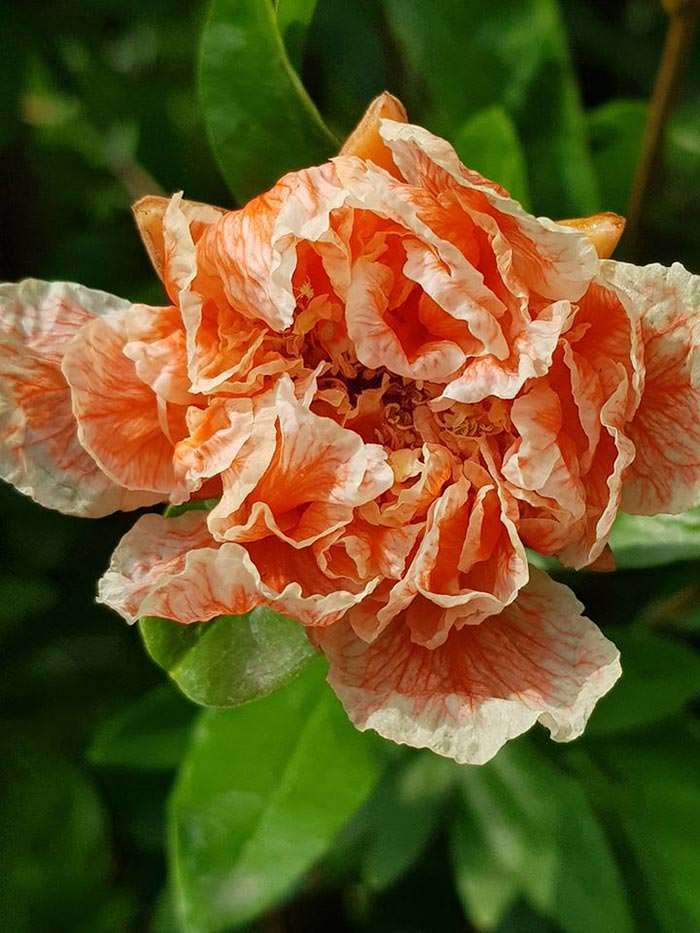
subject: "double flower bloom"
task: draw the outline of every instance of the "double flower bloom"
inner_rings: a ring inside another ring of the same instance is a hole
[[[607,538],[619,507],[636,514],[682,511],[700,503],[700,281],[680,266],[642,268],[602,259],[581,229],[528,215],[502,188],[463,166],[449,144],[405,120],[400,104],[386,95],[375,102],[336,160],[291,174],[240,210],[230,212],[181,199],[146,198],[134,207],[142,238],[172,304],[159,308],[137,305],[76,285],[30,281],[0,287],[0,475],[47,507],[90,517],[162,503],[214,500],[213,507],[170,518],[145,514],[120,543],[99,588],[100,598],[129,621],[151,614],[189,624],[266,605],[299,621],[330,663],[329,681],[357,726],[470,763],[486,762],[507,741],[540,720],[558,741],[579,736],[595,703],[620,676],[618,651],[585,616],[573,593],[527,563],[526,546],[576,569],[610,562]]]

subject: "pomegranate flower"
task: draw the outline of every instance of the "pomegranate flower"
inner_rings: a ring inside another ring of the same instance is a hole
[[[621,674],[617,650],[585,616],[571,591],[527,565],[526,546],[576,568],[609,563],[608,536],[619,507],[638,514],[677,512],[700,503],[700,279],[679,266],[639,268],[607,260],[622,228],[614,214],[558,223],[530,215],[500,187],[462,165],[450,144],[407,122],[401,104],[384,94],[371,107],[336,159],[289,175],[240,210],[228,211],[174,198],[146,198],[135,205],[136,221],[169,303],[159,309],[135,304],[75,285],[30,281],[0,287],[0,473],[45,506],[94,518],[116,510],[213,498],[213,507],[170,518],[148,513],[123,538],[99,587],[99,598],[129,621],[152,614],[188,624],[265,605],[297,620],[329,662],[329,680],[356,726],[466,762],[480,763],[539,720],[557,741],[579,736],[594,705]]]

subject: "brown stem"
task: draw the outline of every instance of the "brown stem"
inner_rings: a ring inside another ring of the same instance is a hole
[[[627,213],[627,251],[634,253],[639,238],[640,228],[651,183],[658,165],[664,130],[676,95],[685,57],[691,42],[700,7],[698,0],[664,0],[664,5],[669,15],[669,22],[663,51],[650,104],[648,117],[642,142],[641,152],[634,178]]]

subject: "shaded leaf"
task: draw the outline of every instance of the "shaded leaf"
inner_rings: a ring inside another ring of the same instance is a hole
[[[106,766],[142,769],[168,769],[177,767],[188,743],[190,730],[195,709],[174,687],[166,684],[155,688],[139,700],[123,709],[101,724],[87,752],[88,758],[93,764]]]
[[[382,744],[373,736],[356,732],[324,680],[326,667],[320,659],[291,684],[271,696],[235,710],[203,713],[194,734],[192,746],[183,764],[170,806],[170,857],[179,915],[187,930],[211,933],[244,924],[288,895],[331,844],[339,829],[363,803],[383,770]]]
[[[496,928],[520,893],[521,887],[516,873],[504,870],[501,859],[488,842],[471,812],[462,802],[451,826],[450,848],[456,888],[468,920],[479,930],[492,930]]]
[[[200,705],[219,708],[236,706],[271,692],[294,677],[315,653],[300,625],[261,606],[245,615],[219,617],[209,622],[184,625],[168,620],[150,617],[139,620],[139,627],[148,653],[169,675],[186,696]]]
[[[452,140],[466,118],[475,111],[495,105],[503,106],[519,130],[527,159],[532,200],[537,211],[559,216],[592,213],[599,209],[599,195],[587,143],[587,130],[556,0],[509,0],[488,6],[477,0],[443,0],[438,8],[421,0],[385,0],[389,25],[409,69],[407,93],[410,117]]]
[[[82,773],[62,758],[14,746],[12,750],[4,749],[1,777],[3,789],[0,805],[0,860],[3,866],[3,880],[0,886],[0,914],[14,931],[57,929],[56,921],[59,917],[64,929],[77,929],[88,911],[95,908],[103,896],[110,855],[106,835],[103,809],[94,787]]]
[[[420,856],[438,825],[443,814],[446,799],[458,773],[453,763],[430,752],[421,752],[410,756],[390,773],[378,792],[373,808],[374,818],[362,865],[362,877],[372,888],[381,889],[391,884],[408,870]]]
[[[681,710],[700,690],[700,656],[679,642],[637,629],[631,631],[615,632],[612,636],[620,651],[623,675],[615,686],[596,706],[586,731],[592,735],[640,728],[673,715]]]
[[[307,33],[316,8],[317,0],[277,0],[276,13],[278,29],[283,41],[291,64],[294,69],[299,72],[302,62]]]
[[[601,916],[605,916],[610,929],[622,933],[633,929],[620,876],[604,833],[598,822],[581,785],[537,753],[526,739],[507,745],[492,762],[480,768],[464,769],[464,801],[471,818],[475,822],[490,853],[492,878],[498,864],[535,908],[560,925],[566,933],[588,933],[599,926]],[[496,893],[496,908],[506,900],[506,890],[502,889]]]
[[[338,143],[326,126],[291,65],[279,33],[271,0],[212,0],[201,41],[199,87],[201,104],[212,146],[226,181],[237,200],[241,203],[269,188],[286,172],[323,162],[337,151]]]

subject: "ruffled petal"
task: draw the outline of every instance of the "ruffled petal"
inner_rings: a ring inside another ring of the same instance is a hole
[[[71,390],[74,415],[78,423],[78,436],[81,443],[109,477],[128,489],[145,489],[167,496],[174,502],[184,501],[188,494],[175,472],[173,461],[174,444],[185,434],[185,408],[159,399],[153,389],[139,378],[136,366],[123,352],[129,338],[129,320],[144,315],[158,316],[170,310],[135,306],[115,312],[108,317],[95,319],[84,326],[66,350],[62,363],[63,373]]]
[[[513,502],[483,468],[471,463],[464,465],[470,475],[449,486],[430,509],[425,534],[405,575],[391,590],[385,607],[381,608],[370,631],[357,631],[364,638],[373,638],[397,615],[408,607],[407,622],[415,641],[433,649],[444,642],[453,626],[474,625],[499,612],[516,598],[518,592],[528,579],[527,559],[514,522]]]
[[[700,504],[700,277],[690,273],[678,262],[669,268],[656,264],[640,267],[608,260],[604,265],[604,276],[629,299],[627,304],[632,314],[641,324],[645,373],[644,389],[639,407],[627,431],[636,448],[636,457],[624,479],[622,507],[625,511],[636,514],[678,513]]]
[[[71,393],[61,369],[61,362],[67,347],[81,328],[98,315],[124,311],[129,303],[106,293],[67,283],[50,283],[28,280],[17,284],[0,284],[0,476],[44,506],[69,514],[97,518],[118,510],[128,510],[152,504],[163,497],[149,493],[125,489],[107,476],[80,443],[71,404]]]
[[[509,740],[528,730],[537,721],[547,726],[554,741],[568,741],[580,735],[597,700],[611,688],[621,673],[618,650],[581,612],[583,607],[568,589],[533,569],[529,583],[503,612],[478,625],[451,632],[444,645],[432,650],[414,643],[402,615],[371,645],[357,637],[347,620],[317,633],[316,639],[330,662],[329,681],[355,725],[361,730],[372,729],[394,742],[431,750],[463,764],[485,764]]]
[[[191,511],[174,519],[152,514],[142,517],[124,537],[116,549],[108,570],[100,581],[98,599],[130,622],[148,614],[171,619],[185,624],[208,620],[222,614],[242,614],[259,605],[266,605],[307,625],[323,626],[337,621],[348,609],[368,596],[378,583],[376,579],[361,586],[325,577],[310,551],[299,551],[278,540],[244,547],[234,543],[219,544],[210,536],[204,512]]]
[[[528,213],[501,188],[473,171],[464,167],[450,144],[420,127],[414,125],[385,120],[381,122],[380,132],[403,176],[410,184],[438,192],[450,187],[459,189],[463,197],[459,200],[478,222],[489,216],[495,220],[508,249],[501,257],[501,265],[527,287],[545,298],[575,300],[583,294],[597,270],[597,255],[588,239],[573,228],[560,225],[546,218],[536,218]]]
[[[223,473],[224,496],[210,515],[210,529],[220,540],[251,541],[273,534],[297,547],[305,547],[350,522],[354,508],[372,500],[391,486],[394,478],[384,450],[377,444],[365,444],[359,435],[342,427],[331,419],[317,415],[295,396],[293,383],[283,376],[273,390],[257,402],[250,436],[229,469]]]
[[[147,253],[156,272],[169,290],[171,286],[171,277],[168,273],[167,265],[168,259],[164,231],[164,218],[172,199],[160,196],[145,196],[132,205],[133,215]],[[174,196],[177,200],[181,212],[188,222],[188,226],[191,230],[194,242],[200,237],[206,227],[213,223],[225,213],[224,209],[205,204],[184,199],[180,194]]]

